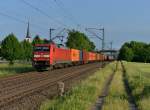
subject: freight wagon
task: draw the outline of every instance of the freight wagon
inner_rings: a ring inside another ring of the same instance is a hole
[[[84,64],[98,61],[102,61],[108,58],[105,55],[93,52],[88,52],[84,50],[71,49],[65,48],[60,48],[56,46],[58,45],[52,44],[36,44],[34,47],[33,55],[32,64],[35,68],[39,70],[44,69],[46,69],[48,67],[52,68],[61,67],[65,67],[75,65]]]

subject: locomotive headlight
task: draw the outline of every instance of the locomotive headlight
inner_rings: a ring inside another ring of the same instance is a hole
[[[48,55],[43,55],[43,57],[47,58],[51,57]]]
[[[40,57],[40,55],[34,55],[34,58],[36,58]]]

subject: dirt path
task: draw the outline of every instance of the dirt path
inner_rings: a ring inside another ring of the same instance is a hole
[[[138,110],[138,108],[134,98],[132,94],[132,92],[130,88],[128,80],[127,81],[126,71],[122,62],[121,61],[122,73],[123,77],[123,81],[126,93],[127,93],[129,105],[130,110]],[[102,110],[102,109],[104,102],[105,98],[108,94],[109,90],[109,87],[113,78],[114,75],[117,70],[117,65],[116,63],[116,68],[114,72],[110,75],[109,79],[107,80],[102,92],[100,97],[98,99],[94,107],[94,108],[91,109],[93,110]]]
[[[104,101],[108,94],[110,85],[111,85],[111,83],[115,74],[117,70],[118,62],[116,64],[116,68],[115,69],[106,81],[106,82],[102,91],[102,92],[97,101],[93,107],[92,110],[102,110],[102,109],[104,102]]]
[[[131,88],[130,88],[128,80],[127,81],[126,71],[122,62],[121,63],[123,75],[123,80],[125,89],[128,96],[129,108],[132,110],[138,110],[138,108],[134,98],[132,94]]]

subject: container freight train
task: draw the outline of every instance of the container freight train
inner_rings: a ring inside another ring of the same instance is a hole
[[[84,64],[94,62],[103,61],[107,59],[107,55],[106,57],[105,55],[93,52],[88,52],[84,50],[71,49],[61,48],[60,48],[54,44],[37,44],[34,46],[33,59],[32,65],[38,70],[44,69],[48,68],[48,67],[52,69],[53,68],[62,67],[66,67],[74,65]]]

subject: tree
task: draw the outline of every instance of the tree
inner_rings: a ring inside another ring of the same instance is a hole
[[[2,57],[1,46],[0,48],[0,57]]]
[[[146,46],[146,43],[134,41],[131,41],[129,46],[127,47],[132,48],[134,54],[133,61],[137,61],[142,62],[144,61],[144,57],[140,56],[143,54],[144,47]]]
[[[29,61],[32,57],[32,53],[33,49],[32,44],[25,40],[21,42],[21,47],[23,51],[22,52],[22,57],[20,57],[24,60],[25,60]]]
[[[120,50],[119,57],[120,60],[124,60],[138,62],[150,62],[150,44],[142,43],[144,42],[130,41],[132,42],[128,42],[124,43],[124,44],[121,48]]]
[[[91,51],[95,49],[95,46],[93,42],[91,42],[85,34],[78,31],[73,30],[68,33],[68,38],[66,44],[67,47],[72,48],[79,49],[80,50],[84,50],[82,49],[89,51]]]
[[[32,42],[32,45],[38,44],[42,44],[43,43],[43,39],[42,41],[41,38],[38,36],[40,35],[36,35]]]
[[[2,57],[11,62],[9,63],[12,64],[15,62],[13,61],[19,58],[21,53],[20,52],[21,49],[20,44],[18,40],[14,34],[12,34],[14,33],[10,34],[7,36],[6,37],[2,42],[2,46],[1,49],[2,53]]]
[[[128,46],[124,46],[120,49],[119,58],[119,59],[123,60],[132,61],[134,54],[131,48],[126,47]]]
[[[91,45],[90,51],[91,51],[95,50],[95,46],[96,47],[93,42],[90,41],[90,47]]]

